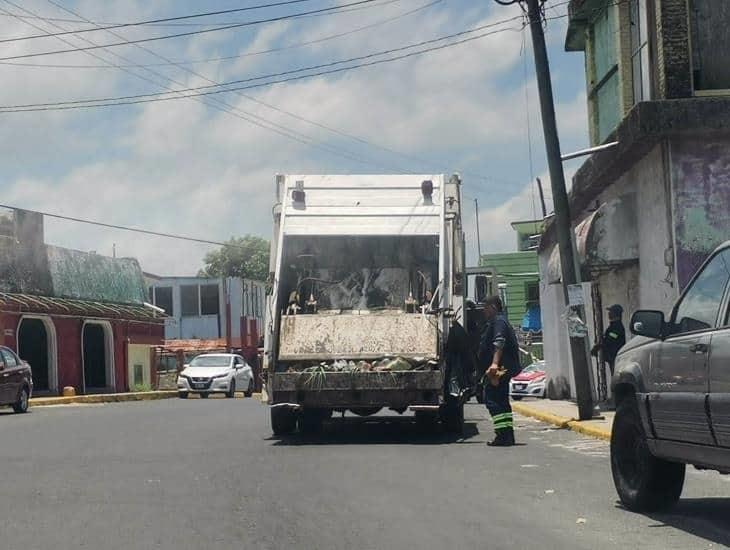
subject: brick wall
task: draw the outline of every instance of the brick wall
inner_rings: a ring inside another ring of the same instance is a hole
[[[656,55],[657,75],[657,99],[674,99],[690,97],[693,95],[687,0],[655,0],[657,33]]]

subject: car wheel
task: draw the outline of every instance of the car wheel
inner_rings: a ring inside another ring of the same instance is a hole
[[[29,391],[27,387],[23,387],[20,393],[17,401],[13,404],[13,408],[16,413],[26,413],[28,409],[29,405]]]
[[[290,434],[296,429],[297,420],[296,413],[287,407],[274,407],[270,409],[271,424],[273,433],[278,436]]]
[[[254,391],[254,383],[253,379],[250,379],[248,388],[244,393],[245,397],[250,397],[253,395]]]
[[[187,399],[188,397],[188,392],[181,391],[177,393],[180,399]]]
[[[201,398],[206,399],[208,398],[210,394],[208,393],[200,393],[199,396]]]
[[[228,392],[226,393],[226,397],[229,398],[234,398],[236,389],[235,380],[233,379],[232,378],[229,388]]]
[[[613,424],[611,442],[611,464],[614,483],[621,501],[629,510],[640,512],[650,512],[668,509],[676,503],[681,495],[685,477],[686,465],[668,461],[655,457],[650,452],[642,424],[636,400],[632,398],[626,398],[619,404]]]

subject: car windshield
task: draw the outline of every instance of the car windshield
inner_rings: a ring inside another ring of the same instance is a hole
[[[191,361],[190,366],[193,367],[226,367],[230,366],[231,358],[226,356],[198,356]]]
[[[541,371],[543,370],[543,365],[542,365],[538,363],[534,363],[522,369],[522,373],[529,373]]]

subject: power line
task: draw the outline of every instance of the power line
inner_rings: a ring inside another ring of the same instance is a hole
[[[273,105],[259,100],[240,91],[239,90],[238,95],[256,103],[261,104],[273,110],[328,130],[334,132],[343,133],[317,122],[306,119]],[[179,68],[192,75],[207,81],[217,86],[218,83],[202,74],[182,65],[175,65]],[[48,2],[72,15],[85,19],[88,22],[93,24],[94,22],[84,17],[79,13],[72,10],[60,4],[54,0],[47,0]],[[145,46],[136,45],[136,47],[163,61],[170,62],[168,58]],[[109,33],[120,38],[124,37],[108,29]],[[288,130],[290,129],[281,126],[273,122],[267,121],[273,125]],[[248,115],[258,118],[262,118],[249,112]],[[372,162],[359,160],[362,163],[373,164]],[[434,4],[441,0],[437,0],[426,6]],[[348,155],[352,155],[349,151],[345,150]],[[169,78],[170,82],[177,82]],[[404,171],[399,169],[396,171]]]
[[[46,217],[107,228],[155,236],[219,246],[244,248],[234,244],[171,233],[162,232],[128,226],[113,224],[87,219],[70,216],[35,210],[28,209],[10,205],[0,204],[0,208],[4,208],[14,210],[21,210]]]
[[[237,23],[236,21],[219,21],[217,22],[188,22],[150,23],[145,26],[154,27],[203,27],[222,26]],[[86,22],[81,19],[76,19],[26,15],[19,18],[23,20],[41,20],[50,23],[56,22],[78,24],[85,24]],[[401,0],[387,0],[371,6],[363,6],[345,9],[337,12],[337,14],[354,12],[372,7],[392,4]],[[123,26],[128,23],[117,22],[97,21],[96,25],[113,26]],[[322,16],[322,14],[303,15],[302,18],[313,18]],[[0,16],[8,17],[8,14],[0,14]]]
[[[68,53],[72,53],[97,49],[102,48],[106,48],[164,40],[232,29],[286,20],[301,17],[305,15],[323,13],[335,13],[345,7],[367,4],[374,2],[376,0],[357,0],[357,1],[336,6],[270,18],[266,19],[262,19],[207,29],[139,39],[101,45],[92,46],[63,50],[58,50],[24,54],[0,58],[0,61],[4,61]]]
[[[505,28],[483,33],[456,41],[389,58],[323,71],[239,87],[227,87],[236,84],[269,79],[301,72],[314,70],[390,54],[474,33],[480,30],[523,18],[520,16],[495,23],[417,43],[332,62],[286,71],[231,81],[219,84],[180,89],[169,92],[140,94],[105,98],[96,98],[58,102],[0,106],[0,112],[28,112],[48,110],[61,110],[137,104],[211,95],[255,88],[347,71],[358,68],[377,65],[445,49],[507,31],[519,32],[522,28]],[[174,97],[162,97],[172,93],[185,94]]]
[[[403,18],[433,6],[445,0],[434,0],[434,1],[388,18],[382,19],[373,23],[342,32],[325,36],[317,39],[301,42],[279,47],[233,55],[193,60],[182,60],[158,63],[140,64],[135,63],[126,65],[120,64],[113,66],[107,64],[101,65],[61,64],[2,61],[0,65],[42,68],[77,69],[150,68],[211,63],[230,60],[257,56],[272,53],[290,50],[348,36],[369,29]],[[39,16],[32,17],[50,23],[56,21],[68,22],[69,18],[43,18]],[[389,0],[377,4],[378,7],[402,1],[400,0]],[[27,16],[16,16],[21,19],[29,19]],[[73,20],[77,22],[85,22],[81,20]]]
[[[235,108],[217,99],[213,99],[213,105],[202,98],[197,100],[215,109],[236,117],[249,123],[293,140],[299,143],[323,150],[328,153],[337,155],[362,164],[373,165],[372,162],[360,159],[347,151],[341,152],[338,148],[319,143],[307,136],[276,124],[265,119],[242,111],[238,112]],[[124,72],[160,87],[170,89],[167,85],[155,81],[147,77],[127,69],[122,69]],[[156,71],[145,70],[151,74],[164,80],[180,85],[181,84]],[[84,52],[87,54],[113,66],[114,63],[101,57],[94,52]],[[26,13],[35,14],[31,11],[16,4],[10,0],[4,1]],[[112,56],[128,61],[125,57],[112,51],[108,51]],[[43,32],[45,29],[27,21],[25,23]],[[56,36],[56,39],[72,45],[66,38]],[[82,37],[78,38],[86,43],[95,44],[91,40]],[[57,28],[64,28],[54,23],[48,23]],[[259,118],[259,120],[253,120],[249,117]],[[145,48],[137,44],[137,48]],[[106,31],[112,33],[114,31]]]
[[[172,17],[117,24],[113,24],[101,27],[68,31],[63,31],[55,33],[30,35],[3,39],[0,39],[0,43],[4,43],[60,36],[71,34],[77,35],[82,33],[147,25],[155,23],[178,21],[189,19],[247,11],[290,5],[314,1],[312,0],[287,0],[278,2],[225,10],[185,15]]]

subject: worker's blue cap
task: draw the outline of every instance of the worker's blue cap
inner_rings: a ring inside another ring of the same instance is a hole
[[[623,313],[623,308],[620,304],[615,304],[610,306],[607,309],[609,313],[610,314],[616,316],[621,316]]]

